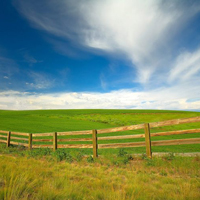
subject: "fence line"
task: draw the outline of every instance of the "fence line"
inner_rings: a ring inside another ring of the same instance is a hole
[[[173,131],[153,133],[150,133],[150,129],[157,127],[174,125],[186,123],[200,122],[200,117],[195,117],[191,118],[170,120],[159,122],[148,123],[136,125],[127,126],[96,130],[78,131],[57,132],[45,133],[25,133],[6,131],[0,130],[0,142],[8,144],[7,145],[8,148],[11,144],[24,146],[31,150],[33,148],[52,148],[55,152],[57,148],[93,148],[93,157],[98,157],[98,149],[109,148],[139,147],[146,146],[146,153],[149,158],[152,158],[152,153],[151,146],[179,145],[184,144],[196,144],[200,143],[200,138],[178,139],[173,140],[169,140],[151,141],[151,137],[158,136],[176,135],[183,134],[200,133],[200,129],[194,129]],[[98,137],[99,134],[110,133],[122,131],[138,130],[139,129],[144,129],[144,134],[131,135],[111,136]],[[115,143],[105,144],[98,144],[98,141],[125,139],[132,139],[135,138],[145,138],[144,142]],[[75,136],[77,135],[91,135],[91,138],[57,138],[60,136]],[[77,142],[88,141],[92,142],[92,144],[60,144],[60,142],[67,142],[69,141],[73,141]],[[51,144],[33,144],[33,142],[51,142]],[[40,137],[52,137],[45,139]],[[11,141],[14,139],[16,141]],[[21,141],[17,142],[16,140]]]

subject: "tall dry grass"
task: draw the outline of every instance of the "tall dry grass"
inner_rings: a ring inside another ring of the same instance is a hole
[[[18,157],[3,155],[0,158],[0,199],[5,200],[46,199],[50,200],[57,199],[93,200],[104,199],[108,200],[147,199],[176,199],[180,200],[187,199],[200,199],[200,157],[193,158],[185,157],[174,157],[170,155],[160,158],[154,158],[153,160],[143,159],[145,160],[135,158],[130,162],[125,165],[122,159],[116,156],[111,158],[102,157],[90,164],[86,158],[79,162],[68,163],[63,161],[57,162],[53,160],[49,161],[45,159],[38,159],[19,156]]]

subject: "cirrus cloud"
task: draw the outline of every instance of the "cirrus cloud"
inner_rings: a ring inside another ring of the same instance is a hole
[[[36,28],[41,29],[53,35],[64,38],[88,49],[93,49],[100,50],[107,53],[120,55],[131,61],[133,66],[137,69],[137,79],[135,81],[142,83],[147,83],[157,71],[163,68],[169,67],[169,70],[173,70],[173,66],[168,66],[168,63],[175,60],[174,53],[174,49],[177,50],[174,41],[181,35],[183,30],[193,18],[200,10],[200,3],[197,1],[177,1],[171,0],[167,1],[157,0],[142,1],[132,0],[112,0],[94,1],[90,0],[86,1],[76,1],[68,0],[64,1],[46,0],[41,1],[27,0],[15,0],[15,5],[18,9],[30,22]],[[62,49],[67,48],[64,42]]]
[[[171,88],[167,87],[163,87],[158,89],[147,91],[120,90],[113,91],[105,93],[93,92],[72,92],[50,93],[46,94],[40,93],[36,93],[12,91],[0,92],[0,109],[26,110],[37,109],[92,109],[96,108],[107,109],[158,109],[181,110],[200,110],[200,101],[199,94],[195,92],[199,87],[197,85],[193,85],[193,82],[189,81],[183,85],[181,84]],[[200,85],[200,80],[196,79],[195,81]]]
[[[136,82],[142,85],[143,90],[135,92],[132,90],[117,90],[106,93],[92,92],[93,93],[83,92],[76,93],[68,92],[43,94],[25,93],[21,95],[17,93],[10,91],[5,95],[8,99],[8,104],[5,104],[4,93],[1,93],[0,108],[10,104],[11,109],[83,108],[109,108],[178,109],[188,110],[189,109],[200,109],[199,95],[200,87],[200,49],[199,44],[192,46],[184,44],[187,32],[187,28],[190,24],[200,12],[200,2],[193,0],[189,1],[183,0],[174,1],[152,0],[145,1],[131,0],[95,0],[79,1],[67,0],[63,1],[49,0],[38,1],[30,0],[14,0],[14,5],[18,10],[30,23],[33,27],[44,31],[53,37],[53,43],[56,44],[54,48],[67,55],[72,54],[66,45],[69,43],[81,49],[94,53],[100,53],[114,56],[130,61],[131,65],[136,71],[136,75],[131,82]],[[109,83],[105,82],[105,76],[101,73],[100,80],[103,88],[109,87]],[[190,37],[195,37],[200,34],[196,33]],[[192,32],[196,31],[194,26]]]

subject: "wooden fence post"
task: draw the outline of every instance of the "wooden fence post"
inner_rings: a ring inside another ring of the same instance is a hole
[[[57,147],[57,132],[53,133],[53,151],[56,151]]]
[[[144,125],[145,135],[146,151],[146,153],[149,158],[152,158],[151,146],[151,142],[150,129],[149,123],[145,123]]]
[[[97,158],[98,156],[98,152],[97,151],[98,147],[97,140],[97,130],[93,130],[92,132],[93,138],[93,158]]]
[[[7,147],[11,146],[10,145],[11,132],[9,130],[7,137]]]
[[[30,151],[32,148],[32,133],[29,133],[28,147]]]

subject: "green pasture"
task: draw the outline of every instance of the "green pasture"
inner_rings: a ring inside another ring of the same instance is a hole
[[[115,127],[138,124],[163,121],[173,119],[189,118],[192,117],[200,116],[200,112],[175,111],[159,110],[101,110],[95,109],[93,110],[44,110],[22,111],[10,111],[0,110],[0,130],[34,133],[56,132],[73,131],[100,129]],[[157,147],[152,147],[153,152],[200,152],[200,144],[193,144],[191,145],[161,146]],[[175,130],[182,130],[200,128],[200,122],[198,123],[183,124],[179,125],[162,127],[151,129],[151,132],[159,132]],[[164,140],[188,138],[200,138],[200,133],[195,133],[193,134],[189,134],[165,136],[152,137],[152,140]],[[128,131],[103,134],[99,134],[98,137],[111,136],[135,134],[139,134],[144,133],[144,130],[137,130],[133,131]],[[144,141],[143,137],[138,139],[131,139],[98,141],[98,144],[109,143],[119,143]],[[145,147],[140,147],[138,148],[126,148],[127,153],[145,153]],[[99,149],[99,154],[117,153],[118,149]],[[87,144],[92,142],[63,142],[63,144]],[[91,135],[73,136],[73,138],[91,138]],[[83,149],[82,151],[87,154],[92,154],[92,149]],[[58,138],[72,138],[72,136],[60,136]],[[65,149],[68,151],[76,151],[76,149]],[[50,144],[52,143],[44,142],[46,144]],[[36,141],[35,144],[39,144]],[[22,142],[17,140],[15,141]]]

